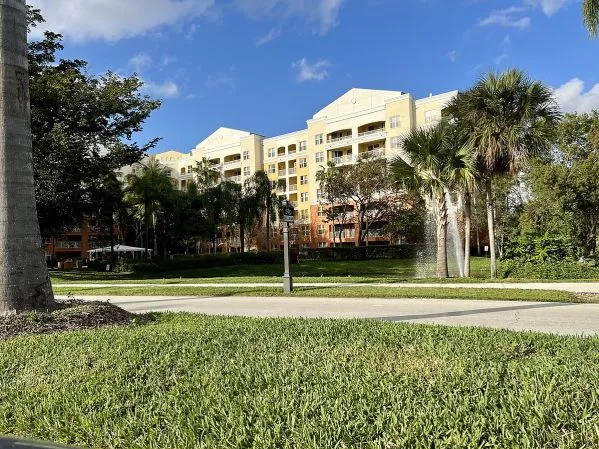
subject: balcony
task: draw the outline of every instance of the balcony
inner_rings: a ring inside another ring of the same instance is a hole
[[[335,157],[331,158],[331,161],[336,165],[338,165],[355,162],[354,161],[353,155],[349,154],[351,155],[347,155],[339,157]]]
[[[279,170],[279,176],[283,176],[282,177],[286,176],[286,170],[282,169],[284,170]]]
[[[290,167],[288,171],[289,175],[295,175],[297,171],[296,167]]]
[[[357,135],[360,137],[365,137],[381,133],[381,132],[385,132],[385,128],[384,127],[373,130],[365,131],[366,132],[361,132]]]
[[[381,149],[377,149],[365,151],[361,153],[360,154],[361,157],[368,157],[372,158],[385,157],[385,149],[383,148],[379,148]]]
[[[222,165],[226,167],[234,165],[241,164],[241,158],[232,160],[228,161],[225,161]]]
[[[291,184],[293,185],[289,185],[289,192],[293,193],[298,191],[298,187],[297,184]]]
[[[240,176],[242,175],[238,175],[236,176],[226,177],[225,180],[231,182],[241,182],[242,177]]]

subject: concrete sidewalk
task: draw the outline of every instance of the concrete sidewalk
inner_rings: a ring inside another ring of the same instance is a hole
[[[552,290],[576,293],[599,294],[599,283],[595,282],[565,283],[554,282],[550,283],[536,283],[532,282],[522,283],[417,283],[306,283],[298,282],[293,284],[297,287],[329,288],[334,287],[351,287],[394,288],[443,288],[454,289],[458,288],[473,289],[510,289],[533,290]],[[118,283],[57,283],[52,286],[56,288],[122,288],[165,287],[220,288],[230,287],[249,288],[273,288],[282,287],[281,283],[177,283],[173,284],[155,283],[131,283],[122,282]]]
[[[490,301],[430,299],[323,298],[253,297],[138,297],[122,297],[88,296],[83,300],[106,300],[134,313],[171,311],[201,313],[211,315],[262,317],[336,318],[341,319],[363,318],[397,322],[425,323],[455,326],[478,326],[504,329],[534,331],[567,335],[599,335],[599,304],[586,304]]]

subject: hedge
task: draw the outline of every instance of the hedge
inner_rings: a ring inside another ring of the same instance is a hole
[[[591,266],[587,264],[570,260],[536,263],[528,261],[510,260],[501,262],[500,267],[500,276],[504,278],[531,279],[599,279],[599,267]]]
[[[311,249],[303,251],[299,256],[304,260],[338,260],[342,261],[353,260],[392,259],[414,259],[420,247],[419,245],[407,245],[379,246],[375,245],[373,246],[351,247],[338,247]]]

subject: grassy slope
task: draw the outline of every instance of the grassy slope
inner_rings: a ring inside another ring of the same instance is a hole
[[[480,329],[463,329],[358,321],[257,320],[165,314],[156,324],[134,327],[0,341],[0,432],[92,447],[117,448],[327,448],[331,447],[444,448],[564,448],[599,447],[599,338],[581,339]]]
[[[55,287],[55,294],[81,296],[89,295],[108,296],[205,296],[209,297],[230,296],[285,296],[308,297],[407,298],[433,298],[487,300],[564,302],[599,302],[599,298],[578,296],[572,293],[548,290],[492,289],[468,289],[422,288],[417,287],[403,288],[361,287],[295,287],[293,295],[284,295],[281,288],[215,287],[151,287],[112,288],[108,287],[72,288],[65,288]]]

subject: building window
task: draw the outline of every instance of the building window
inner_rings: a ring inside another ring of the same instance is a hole
[[[272,190],[276,189],[277,183],[276,181],[272,181],[270,182],[271,184],[271,188]]]
[[[276,173],[276,168],[275,164],[270,164],[269,167],[269,174],[273,174]]]
[[[187,181],[183,180],[181,182],[181,190],[185,190],[186,186],[186,182]]]
[[[390,128],[395,129],[393,128],[398,128],[401,126],[400,123],[400,116],[392,116],[390,120]]]
[[[303,192],[302,194],[301,192],[301,202],[307,202],[309,197],[307,192]]]
[[[302,168],[306,168],[307,166],[307,159],[305,158],[301,158],[299,162],[299,167]]]
[[[250,151],[244,151],[243,154],[243,160],[248,160],[250,159],[249,152]]]
[[[308,226],[302,226],[302,232],[304,237],[309,237],[310,235],[310,227]]]
[[[324,152],[317,152],[315,155],[315,161],[316,163],[320,163],[324,162]]]
[[[319,248],[328,248],[328,243],[324,242],[319,242],[318,245]]]
[[[307,149],[307,142],[305,141],[300,141],[299,144],[299,150],[300,152],[308,150]]]
[[[317,232],[319,236],[321,236],[325,234],[325,226],[323,224],[319,224],[317,227]]]
[[[323,199],[323,194],[322,189],[317,189],[317,201],[322,201]]]
[[[300,185],[307,185],[308,183],[308,176],[306,175],[302,175],[304,176],[300,176]]]
[[[309,210],[307,209],[302,209],[300,213],[300,218],[303,220],[307,220],[309,217]]]
[[[318,209],[318,216],[320,217],[324,217],[325,215],[325,211],[323,206],[320,206]]]
[[[401,138],[399,137],[392,137],[391,140],[391,148],[396,148],[394,149],[400,148],[401,144]]]
[[[275,157],[275,148],[269,148],[268,151],[268,157],[270,158]]]
[[[184,167],[180,169],[180,171],[181,175],[185,175],[186,174],[186,170]]]
[[[432,123],[438,120],[438,111],[436,110],[428,110],[430,111],[425,111],[425,123],[428,124]]]
[[[315,143],[316,145],[320,145],[323,144],[324,141],[323,134],[317,134],[315,137]]]
[[[244,176],[250,176],[250,167],[244,167]]]

